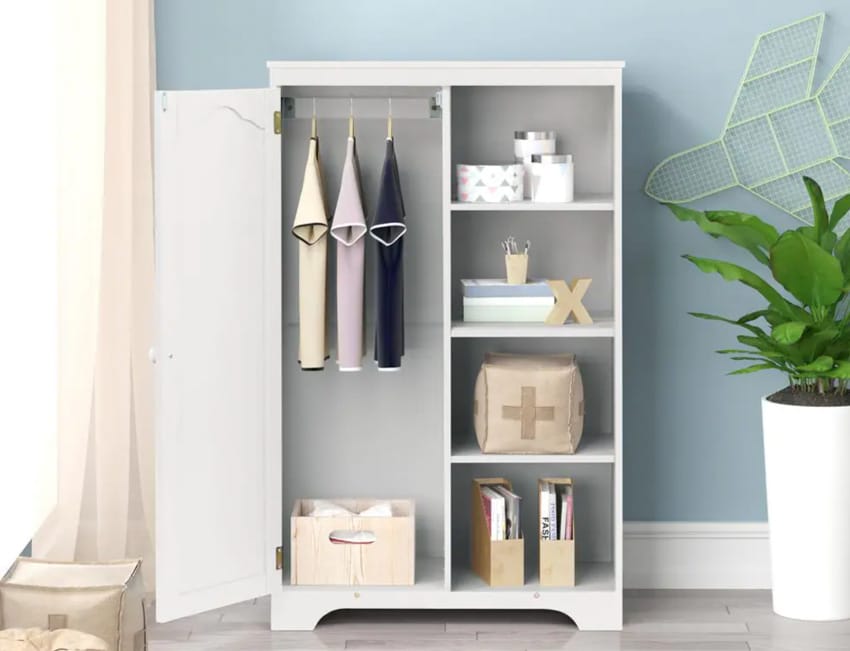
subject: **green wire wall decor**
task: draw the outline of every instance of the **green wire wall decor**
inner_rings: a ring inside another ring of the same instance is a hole
[[[850,49],[846,52],[819,89],[813,93],[813,80],[825,17],[822,13],[764,33],[757,38],[720,138],[668,157],[651,172],[644,191],[656,200],[675,203],[688,202],[735,187],[743,187],[774,206],[805,222],[811,223],[813,218],[808,196],[801,178],[805,174],[820,182],[829,203],[850,192],[850,173],[835,159],[850,158]]]

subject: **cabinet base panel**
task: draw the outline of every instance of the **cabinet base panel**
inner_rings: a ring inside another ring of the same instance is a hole
[[[271,595],[271,630],[294,631],[314,630],[324,616],[338,610],[380,609],[393,610],[411,609],[430,610],[438,609],[453,610],[547,610],[563,613],[573,621],[580,631],[622,631],[622,595],[615,591],[597,592],[501,592],[495,589],[491,592],[455,592],[444,590],[429,591],[393,588],[324,588],[310,589],[299,587],[295,589],[282,588]]]

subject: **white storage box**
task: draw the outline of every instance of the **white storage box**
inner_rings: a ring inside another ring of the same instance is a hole
[[[0,628],[72,629],[103,639],[111,651],[141,651],[146,649],[145,629],[144,592],[139,559],[108,563],[66,563],[19,558],[0,584]]]
[[[524,168],[524,198],[531,199],[532,185],[532,176],[531,172],[532,154],[553,154],[556,150],[556,135],[554,131],[514,131],[514,142],[515,158],[517,163],[522,163]]]
[[[456,166],[457,192],[458,200],[462,202],[475,202],[494,203],[522,201],[523,197],[524,169],[522,164],[460,164]]]
[[[411,500],[331,500],[327,501],[351,511],[352,515],[311,516],[316,500],[296,500],[292,513],[291,522],[291,584],[296,585],[413,585],[415,558],[415,505]],[[356,515],[369,508],[382,503],[391,505],[392,516],[364,516]]]
[[[550,203],[561,203],[572,202],[574,197],[574,167],[571,154],[533,154],[531,167],[531,198],[533,202]]]

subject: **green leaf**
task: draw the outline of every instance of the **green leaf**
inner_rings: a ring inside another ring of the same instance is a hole
[[[791,304],[775,289],[759,276],[750,270],[728,262],[686,255],[682,256],[691,262],[705,273],[716,273],[728,281],[738,281],[750,287],[761,294],[769,303],[775,309],[787,319],[809,321],[810,317],[805,311]],[[774,246],[772,251],[776,249],[782,239],[781,237]],[[805,239],[797,234],[798,239]]]
[[[773,364],[767,363],[761,363],[746,367],[730,372],[729,375],[738,375],[747,374],[764,370],[776,370],[776,368]]]
[[[803,226],[796,229],[797,233],[798,232],[808,239],[817,244],[826,252],[831,253],[838,237],[834,232],[830,231],[820,234],[818,234],[817,229],[813,226]]]
[[[823,376],[826,377],[835,379],[846,380],[850,379],[850,361],[844,360],[837,360],[834,367]]]
[[[758,327],[746,322],[742,322],[739,320],[733,320],[722,316],[705,313],[689,312],[689,315],[699,319],[717,321],[741,327],[768,340],[769,338],[765,331]]]
[[[781,345],[766,336],[738,335],[736,338],[738,342],[756,349],[762,354],[773,353],[783,354],[781,347]]]
[[[850,194],[849,194],[842,197],[835,202],[830,218],[829,223],[830,230],[834,230],[847,213],[850,212]]]
[[[776,326],[784,322],[785,322],[785,318],[777,311],[772,309],[768,309],[764,319],[772,326]],[[806,322],[807,322],[812,319],[807,319]]]
[[[804,175],[803,180],[809,195],[814,215],[814,226],[817,232],[819,243],[824,233],[828,232],[830,219],[827,213],[822,190],[820,186],[810,177]]]
[[[839,331],[836,327],[832,326],[821,330],[811,329],[800,341],[796,343],[794,347],[796,352],[801,356],[802,363],[805,363],[827,353],[831,343],[838,337]]]
[[[821,238],[821,248],[826,252],[831,254],[833,250],[838,238],[837,234],[831,231],[827,231]]]
[[[771,361],[784,363],[786,356],[779,352],[764,350],[729,349],[714,351],[719,354],[730,355],[757,355],[765,359],[760,361],[770,360]],[[737,359],[736,357],[732,357],[732,359]]]
[[[850,281],[850,228],[842,234],[834,248],[834,256],[839,260],[843,273],[845,281]]]
[[[798,321],[788,321],[773,328],[772,332],[772,336],[775,341],[784,344],[792,344],[797,342],[803,335],[808,325]]]
[[[800,233],[796,231],[790,231],[783,234],[771,248],[770,263],[774,278],[790,293],[805,305],[818,307],[831,305],[837,302],[843,293],[844,277],[838,260]]]
[[[771,310],[765,309],[764,310],[760,310],[749,313],[739,318],[736,322],[740,324],[748,323],[756,320],[760,318],[764,318],[767,319]]]
[[[814,242],[818,243],[818,237],[817,230],[812,226],[801,226],[795,230]]]
[[[834,361],[832,357],[828,356],[820,356],[811,363],[797,367],[798,371],[820,373],[826,372],[832,369],[834,365]]]
[[[761,356],[745,356],[736,356],[730,357],[731,360],[736,361],[751,361],[769,364],[774,368],[782,370],[783,368],[778,364],[773,361],[769,358]]]
[[[762,247],[769,249],[778,238],[779,235],[775,227],[765,222],[755,215],[733,211],[705,211],[706,218],[714,222],[730,226],[745,226],[754,236]]]
[[[690,221],[696,223],[704,232],[715,237],[722,237],[747,250],[761,263],[767,265],[769,261],[768,253],[769,245],[765,243],[765,239],[759,231],[747,224],[727,224],[709,219],[705,213],[674,204],[665,204],[681,222]]]

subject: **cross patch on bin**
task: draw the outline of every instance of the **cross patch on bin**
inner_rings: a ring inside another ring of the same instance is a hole
[[[554,406],[536,406],[536,387],[524,386],[521,389],[521,402],[520,406],[502,405],[502,418],[509,420],[519,420],[521,424],[521,439],[534,439],[536,435],[536,421],[554,421]]]

